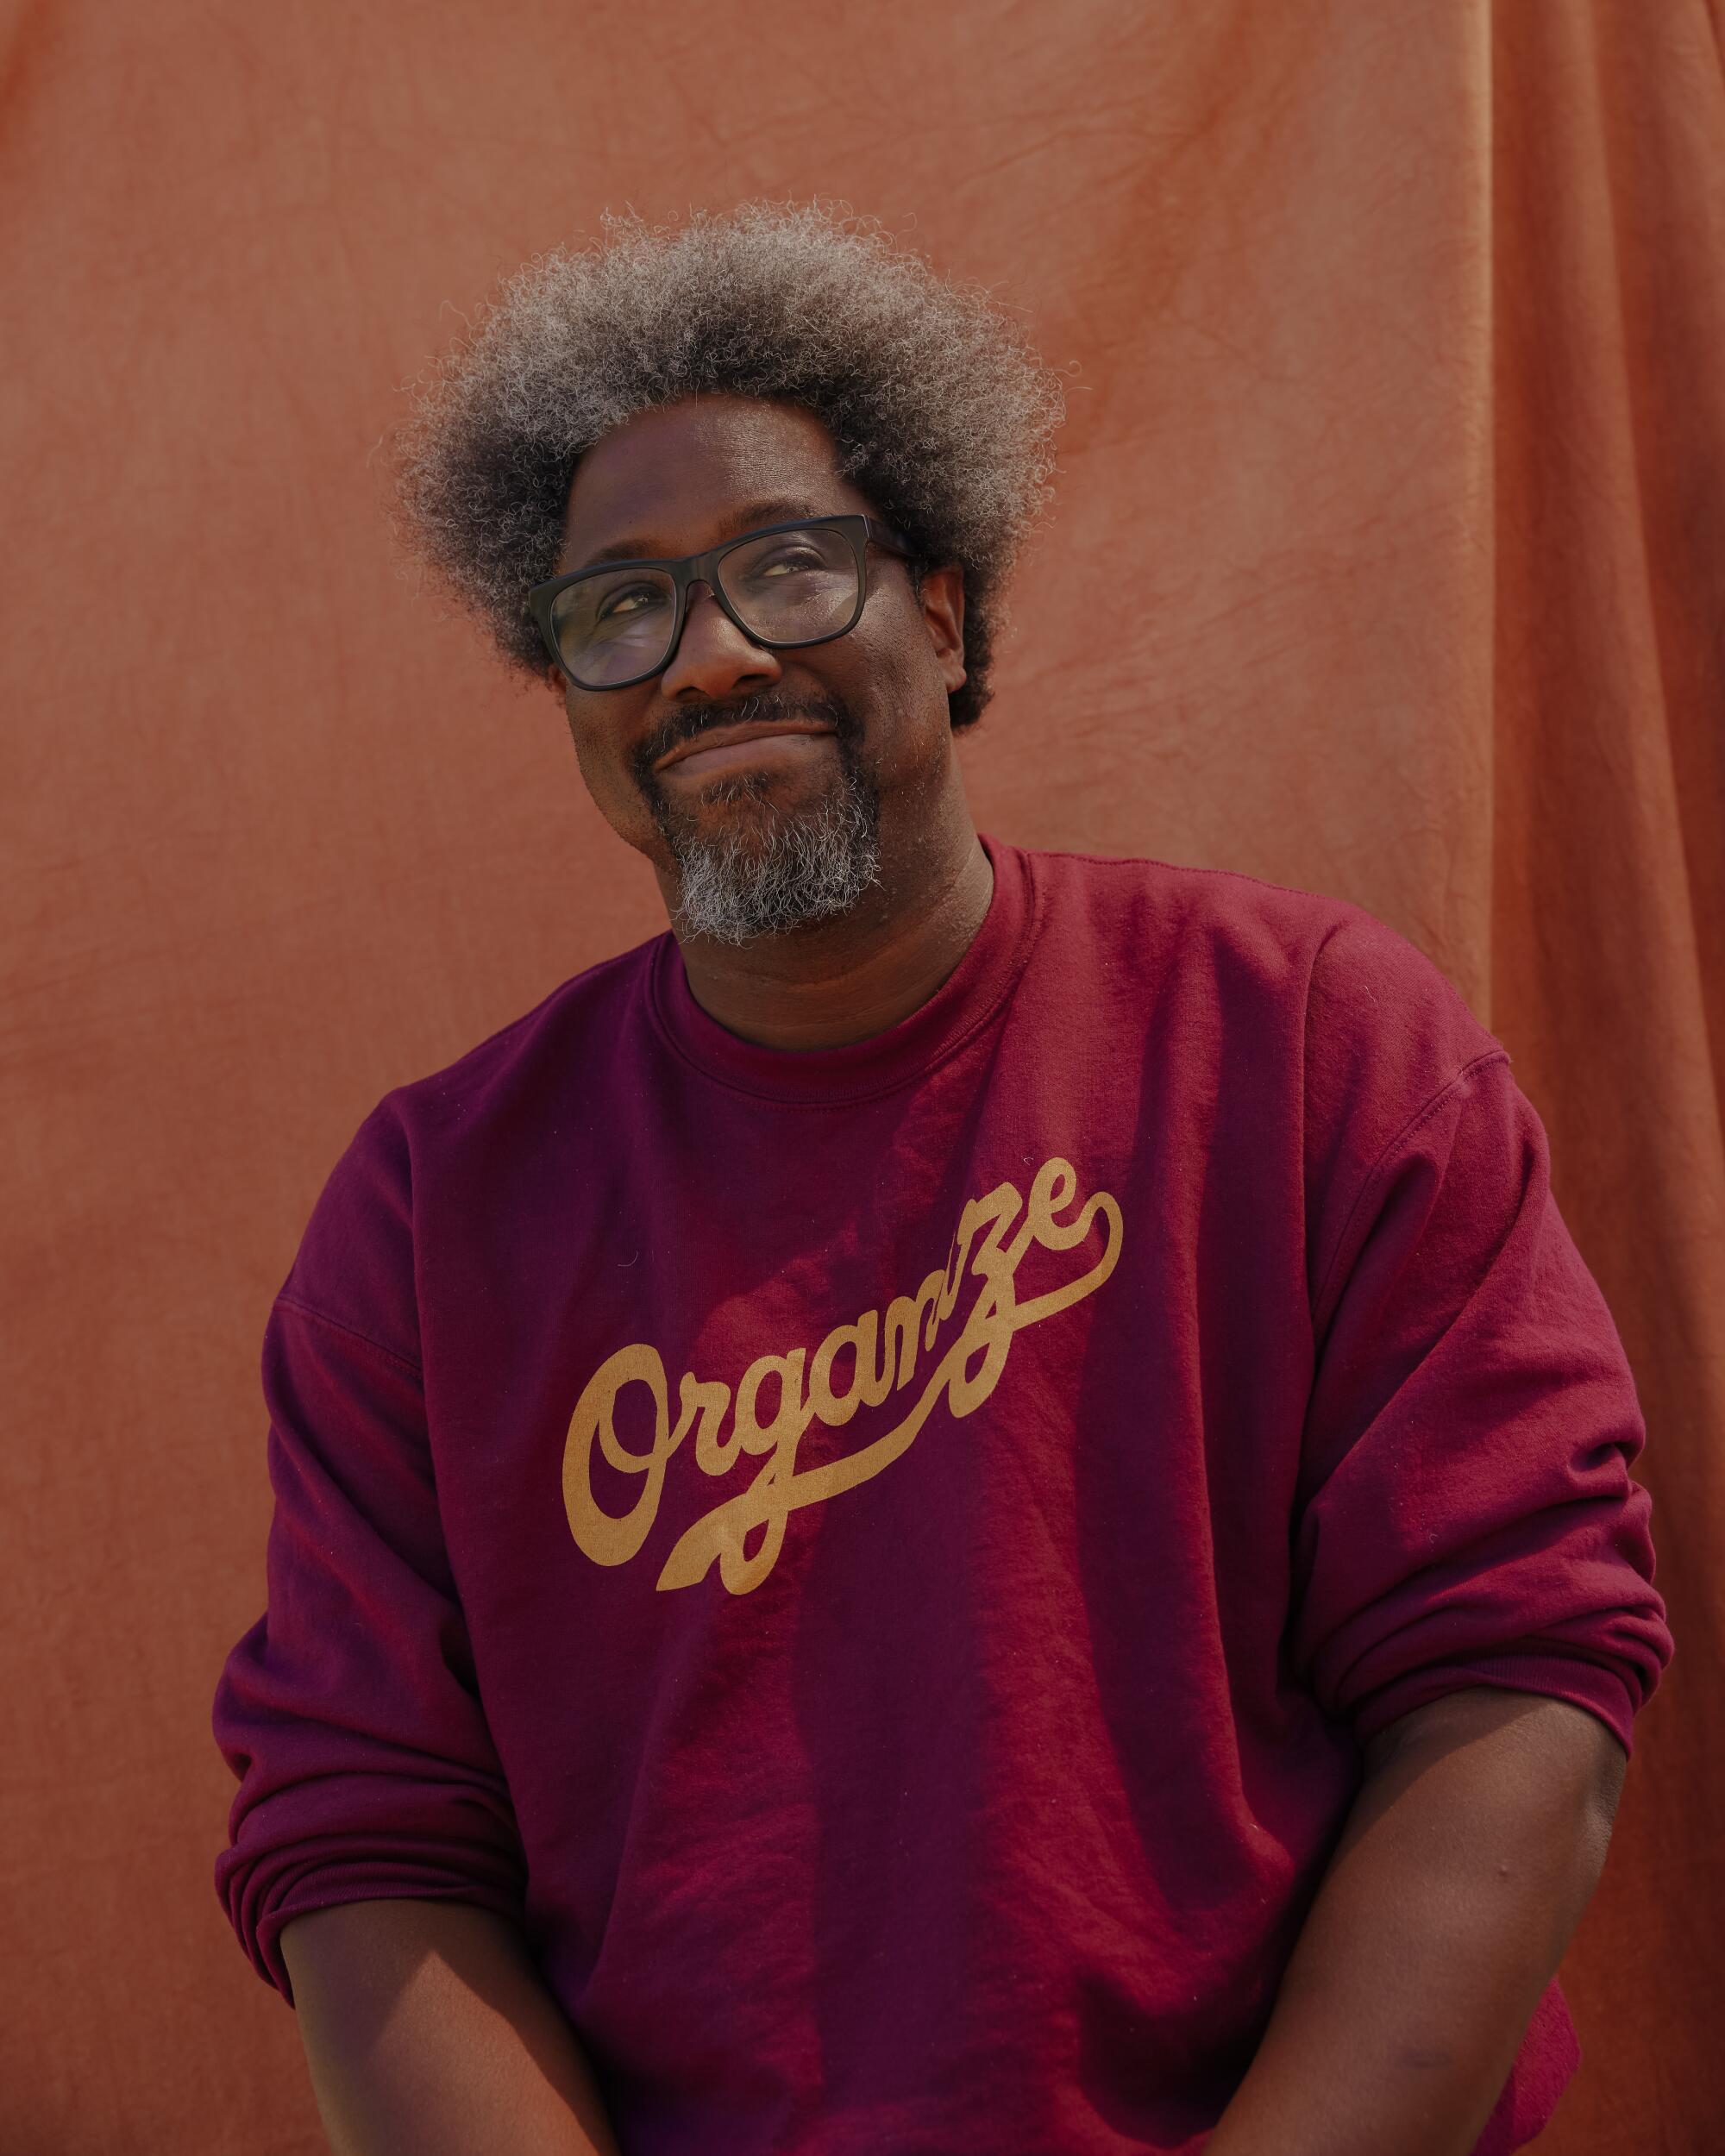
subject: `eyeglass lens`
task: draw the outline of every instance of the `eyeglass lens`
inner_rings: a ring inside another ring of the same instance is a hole
[[[717,573],[724,594],[751,635],[773,644],[805,642],[836,633],[848,624],[857,604],[857,567],[852,546],[842,531],[800,528],[768,534],[731,548],[720,559]],[[675,586],[668,573],[656,569],[623,568],[587,576],[558,592],[550,608],[553,628],[564,662],[577,682],[588,688],[612,686],[656,670],[668,656],[675,611]]]

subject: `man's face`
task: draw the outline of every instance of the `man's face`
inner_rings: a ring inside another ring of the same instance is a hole
[[[731,908],[739,942],[750,924],[795,925],[798,904],[829,913],[847,905],[842,856],[849,847],[856,882],[859,848],[879,836],[872,862],[914,846],[957,783],[946,699],[963,682],[962,580],[956,568],[929,572],[919,595],[902,561],[870,547],[867,605],[853,630],[831,642],[776,653],[750,642],[702,586],[694,586],[677,651],[659,676],[622,690],[582,691],[553,667],[586,786],[614,830],[654,862],[672,906],[714,880],[780,892],[780,912]],[[559,573],[586,567],[603,551],[657,559],[693,555],[750,530],[799,517],[877,511],[837,473],[831,436],[809,412],[745,398],[710,397],[643,412],[604,437],[581,461],[572,491]]]

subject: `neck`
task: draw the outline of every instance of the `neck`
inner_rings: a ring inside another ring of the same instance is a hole
[[[968,950],[989,910],[994,872],[966,812],[937,838],[924,840],[900,857],[884,847],[881,884],[846,915],[734,949],[699,937],[679,938],[691,993],[700,1007],[731,1032],[762,1046],[795,1051],[843,1046],[883,1031],[922,1006],[948,979]],[[668,904],[674,906],[674,888],[666,890]]]

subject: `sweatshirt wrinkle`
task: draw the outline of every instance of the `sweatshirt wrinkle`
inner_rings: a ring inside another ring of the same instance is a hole
[[[277,1304],[310,1319],[343,1333],[398,1363],[417,1379],[423,1378],[423,1370],[419,1363],[342,1319],[283,1291],[275,1299]]]

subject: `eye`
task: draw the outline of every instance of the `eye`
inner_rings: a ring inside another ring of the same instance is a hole
[[[665,595],[656,586],[645,582],[608,589],[597,609],[594,618],[599,622],[622,620],[663,604]]]
[[[825,556],[812,546],[804,542],[786,546],[751,567],[750,573],[760,577],[822,572],[829,567]]]

